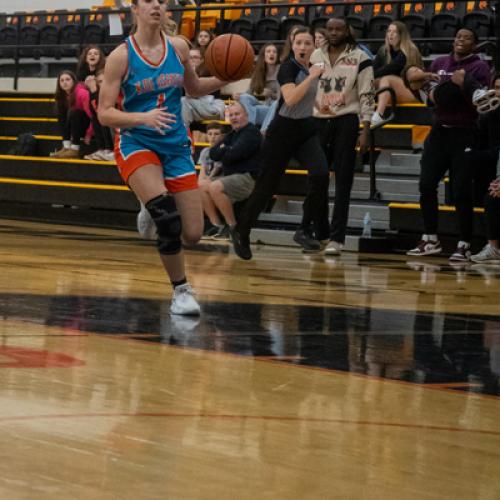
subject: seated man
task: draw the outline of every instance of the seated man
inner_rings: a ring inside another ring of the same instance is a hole
[[[239,102],[235,102],[228,109],[228,117],[232,130],[225,136],[223,140],[211,148],[209,155],[214,162],[221,162],[223,175],[219,180],[214,180],[202,190],[203,209],[213,224],[220,228],[214,239],[229,239],[229,228],[235,226],[236,222],[232,203],[245,200],[252,192],[261,166],[260,161],[261,134],[258,128],[249,122],[247,113]],[[220,221],[219,212],[224,217],[225,225]]]

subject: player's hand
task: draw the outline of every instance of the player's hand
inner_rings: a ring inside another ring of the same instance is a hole
[[[317,63],[312,65],[309,69],[309,76],[313,79],[319,78],[324,72],[325,71],[325,67],[324,63]]]
[[[465,70],[461,69],[462,70],[457,70],[453,72],[451,79],[451,81],[457,85],[461,88],[463,88],[464,84],[465,74]]]
[[[176,123],[176,116],[173,114],[168,112],[166,107],[162,108],[156,108],[148,112],[144,113],[143,125],[150,127],[156,130],[161,134],[166,133],[163,131],[171,129],[170,125]]]
[[[96,92],[97,90],[97,85],[95,76],[91,75],[90,75],[86,77],[84,83],[87,88],[92,92]]]

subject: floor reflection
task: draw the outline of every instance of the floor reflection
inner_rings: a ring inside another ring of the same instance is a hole
[[[15,295],[0,295],[0,311],[3,321],[19,320],[61,327],[69,335],[81,332],[126,335],[133,338],[172,345],[258,357],[266,357],[291,363],[351,372],[417,383],[441,384],[450,388],[500,396],[500,319],[489,316],[428,313],[367,308],[292,306],[210,302],[203,305],[204,313],[201,318],[171,317],[167,311],[168,303],[142,299],[125,299],[104,297]]]

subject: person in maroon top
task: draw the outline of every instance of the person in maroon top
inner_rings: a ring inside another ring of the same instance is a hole
[[[469,28],[462,28],[456,33],[452,54],[437,58],[430,66],[429,73],[417,72],[425,76],[429,101],[434,107],[434,121],[430,132],[424,143],[419,186],[421,211],[423,218],[425,232],[417,246],[406,253],[412,256],[423,256],[439,254],[443,251],[437,235],[439,210],[437,193],[438,185],[448,170],[459,226],[459,240],[456,250],[450,257],[450,261],[467,262],[470,257],[470,245],[473,227],[473,174],[471,150],[475,147],[476,133],[477,111],[473,103],[474,91],[489,85],[490,77],[490,67],[475,53],[477,42],[477,35]],[[414,83],[409,76],[412,67],[406,73],[410,86]]]

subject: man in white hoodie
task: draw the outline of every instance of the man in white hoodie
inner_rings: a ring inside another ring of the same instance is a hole
[[[366,53],[358,47],[351,33],[349,23],[343,18],[331,18],[327,23],[328,43],[314,51],[310,62],[324,65],[325,69],[318,88],[316,107],[314,111],[321,142],[327,156],[328,162],[335,174],[335,203],[330,227],[322,228],[315,238],[324,243],[329,241],[325,249],[325,254],[334,255],[340,254],[344,244],[348,218],[351,191],[354,175],[357,144],[363,149],[367,146],[370,123],[374,108],[374,99],[373,68],[372,61]],[[316,188],[310,184],[314,181],[311,177],[308,196],[312,196]],[[309,221],[303,221],[302,228],[309,226]],[[360,134],[359,125],[361,120],[364,127]],[[327,202],[323,210],[328,210]]]

